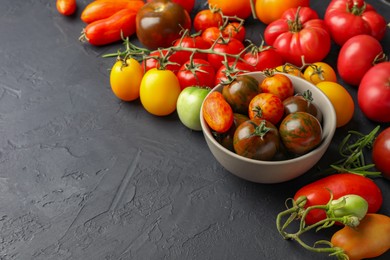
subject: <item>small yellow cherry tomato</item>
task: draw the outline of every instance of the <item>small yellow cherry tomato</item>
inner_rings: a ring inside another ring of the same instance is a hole
[[[316,84],[320,82],[325,81],[337,82],[337,78],[335,70],[328,64],[323,62],[315,62],[307,67],[304,71],[303,75],[306,80],[311,82],[316,85]]]
[[[140,91],[140,99],[143,106],[148,112],[154,115],[161,116],[165,116],[170,114],[176,110],[176,105],[178,97],[181,91],[180,85],[178,80],[176,76],[172,71],[154,68],[147,71],[144,75],[141,82]]]
[[[139,62],[132,58],[128,58],[126,61],[122,60],[117,60],[113,66],[110,73],[110,82],[111,88],[116,97],[124,101],[132,101],[139,98],[140,86],[143,75],[143,71],[142,67]]]

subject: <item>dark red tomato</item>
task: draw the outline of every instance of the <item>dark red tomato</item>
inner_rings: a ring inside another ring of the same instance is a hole
[[[189,14],[191,13],[193,9],[195,4],[195,0],[171,0],[171,1],[176,3],[182,6]],[[155,0],[147,0],[147,2],[151,2]]]
[[[245,48],[243,44],[243,43],[236,39],[232,38],[228,39],[221,39],[216,42],[213,47],[213,49],[215,53],[209,53],[208,56],[208,60],[217,71],[223,64],[223,61],[225,61],[225,55],[220,55],[223,54],[227,54],[226,59],[228,62],[235,61],[239,55],[240,54],[241,56],[241,54]]]
[[[170,47],[176,39],[180,38],[180,32],[184,29],[191,30],[191,19],[187,11],[180,5],[169,0],[155,0],[145,4],[142,8],[138,10],[136,18],[136,33],[139,40],[144,46],[150,49],[156,49],[160,47]]]
[[[197,31],[203,31],[210,27],[214,27],[218,28],[223,25],[224,21],[221,12],[217,9],[205,9],[200,11],[195,15],[195,16],[193,20],[193,26],[196,32]]]
[[[253,98],[249,104],[248,109],[248,115],[250,119],[259,118],[264,119],[271,122],[272,124],[277,125],[282,118],[284,114],[284,107],[282,102],[280,98],[274,94],[270,93],[259,93]]]
[[[301,196],[307,197],[307,202],[305,207],[308,207],[318,205],[326,205],[330,199],[330,190],[333,195],[334,200],[346,195],[353,194],[363,197],[368,203],[368,213],[376,213],[380,208],[383,202],[382,193],[379,187],[375,183],[374,181],[366,177],[360,175],[349,173],[338,173],[333,175],[323,178],[304,186],[298,190],[294,196],[294,200],[296,200]],[[324,210],[316,209],[318,210],[311,210],[304,220],[308,226],[326,218],[326,214]]]
[[[225,85],[222,90],[222,93],[225,99],[230,105],[235,113],[247,114],[249,104],[253,97],[259,94],[258,81],[254,78],[250,76],[244,75],[240,75],[242,76],[237,76],[237,78],[233,80],[230,84]]]
[[[145,72],[153,68],[161,68],[160,64],[165,55],[167,55],[168,50],[156,50],[151,52],[147,58],[143,60],[141,64]],[[180,60],[174,60],[175,57],[171,56],[167,58],[171,63],[171,64],[166,65],[165,69],[173,71],[174,73],[178,72],[181,66],[180,64]]]
[[[175,47],[179,47],[197,49],[207,49],[211,47],[211,44],[207,42],[200,36],[185,36],[175,41],[173,45]],[[190,57],[193,53],[192,51],[180,50],[182,51],[177,51],[172,54],[172,59],[177,61],[182,65],[190,59]],[[205,53],[198,52],[194,53],[193,58],[198,59],[202,59],[206,60],[207,58],[207,54]]]
[[[283,14],[282,18],[270,23],[266,28],[264,32],[265,42],[275,48],[287,63],[288,62],[298,66],[302,66],[302,55],[306,63],[312,63],[320,61],[328,55],[331,45],[331,39],[323,20],[319,19],[313,19],[313,11],[308,7],[302,7],[299,9],[296,8],[292,11],[288,10]]]
[[[305,112],[296,112],[290,114],[285,117],[280,124],[279,129],[280,136],[283,143],[287,150],[292,153],[298,155],[302,155],[307,153],[316,147],[321,143],[322,137],[322,128],[320,123],[317,118],[310,114]]]
[[[329,3],[329,4],[325,13],[324,20],[333,40],[340,46],[344,44],[347,40],[356,35],[365,34],[373,36],[379,41],[384,37],[386,29],[386,19],[378,13],[376,11],[371,5],[362,0],[336,0]]]
[[[297,112],[305,112],[311,114],[316,117],[319,121],[320,122],[322,122],[322,113],[321,111],[316,104],[313,103],[313,99],[311,95],[311,92],[309,90],[301,94],[297,94],[293,96],[289,97],[284,100],[283,99],[284,111],[284,116],[288,116],[286,115]]]
[[[266,73],[267,77],[266,75],[265,79],[261,82],[260,87],[263,93],[272,93],[278,96],[282,101],[289,97],[293,96],[294,94],[294,87],[292,82],[289,77],[284,74],[273,74],[275,73],[268,74]]]
[[[226,101],[221,93],[216,91],[209,94],[205,99],[202,106],[202,115],[209,127],[213,130],[218,133],[224,133],[228,131],[232,125],[234,117],[232,109]]]
[[[268,121],[257,118],[255,119],[246,121],[240,124],[237,128],[234,135],[233,140],[233,144],[235,152],[239,155],[252,159],[268,161],[272,160],[278,151],[280,146],[279,135],[277,128],[271,123]]]
[[[213,88],[214,86],[215,72],[213,68],[208,61],[201,59],[192,59],[183,64],[179,71],[176,74],[180,84],[182,90],[187,87],[192,86],[196,86]]]
[[[217,27],[209,27],[202,31],[201,36],[205,41],[212,45],[216,41],[222,36],[221,33],[220,29]]]
[[[384,177],[390,180],[390,127],[388,127],[382,131],[376,138],[373,144],[372,156],[376,169],[381,172]]]
[[[374,66],[367,71],[363,77],[359,85],[357,98],[359,106],[364,115],[371,120],[378,122],[384,122],[382,123],[390,122],[390,62],[383,62]]]
[[[216,72],[215,81],[215,85],[222,84],[228,84],[233,80],[239,75],[248,72],[250,72],[252,68],[248,65],[246,63],[240,62],[231,61],[226,64],[223,64]]]
[[[253,71],[262,71],[267,69],[271,69],[275,68],[284,64],[284,61],[281,55],[273,48],[269,46],[265,46],[261,45],[260,47],[254,48],[245,54],[243,58],[247,64],[251,65],[253,67]]]
[[[369,69],[377,63],[383,61],[385,58],[382,47],[380,42],[372,36],[368,35],[358,35],[352,37],[344,43],[339,52],[337,63],[337,69],[340,76],[345,82],[354,86],[358,86],[364,75]]]
[[[237,22],[230,22],[224,27],[223,27],[221,31],[223,36],[229,38],[234,38],[242,42],[244,42],[246,35],[246,30],[243,24],[241,24]]]
[[[246,121],[250,119],[245,115],[237,113],[234,113],[233,116],[233,124],[230,129],[226,133],[220,134],[215,135],[216,140],[224,147],[229,150],[233,152],[234,152],[233,139],[236,128],[241,124]]]

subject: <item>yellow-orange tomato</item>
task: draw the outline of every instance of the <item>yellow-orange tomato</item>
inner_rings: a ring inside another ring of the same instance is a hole
[[[341,85],[337,83],[328,81],[324,81],[317,84],[316,86],[322,90],[326,95],[332,103],[336,113],[337,120],[336,127],[340,127],[345,125],[353,118],[355,104],[351,96],[347,90]]]
[[[222,11],[224,15],[229,16],[235,16],[235,15],[243,19],[244,19],[248,18],[251,14],[252,10],[251,9],[251,1],[254,1],[252,0],[238,0],[234,1],[220,0],[208,0],[208,2],[209,6],[218,8]]]
[[[290,8],[295,7],[302,6],[309,6],[309,0],[287,0],[289,1],[283,0],[256,0],[255,7],[256,14],[258,19],[263,22],[263,23],[268,24],[278,19],[282,16],[283,12]],[[232,1],[229,1],[223,0],[229,3]],[[240,1],[236,1],[234,2],[238,2]]]
[[[290,65],[284,64],[286,65],[281,65],[276,67],[275,69],[276,71],[285,73],[300,77],[303,77],[303,75],[301,71],[296,67]]]
[[[143,106],[148,112],[154,115],[161,116],[165,116],[170,114],[176,110],[176,106],[177,100],[181,91],[180,85],[178,80],[176,76],[172,71],[168,70],[162,70],[154,68],[147,71],[144,75],[141,82],[140,91],[140,99]]]
[[[305,69],[303,75],[306,80],[311,82],[316,85],[316,84],[320,82],[325,81],[337,82],[337,78],[335,70],[328,64],[323,62],[315,62],[309,66]]]
[[[376,257],[381,255],[390,249],[390,217],[380,214],[371,213],[365,216],[357,227],[351,228],[353,227],[346,226],[335,233],[334,234],[331,239],[332,245],[343,249],[345,254],[347,254],[350,260],[357,260]]]
[[[143,76],[143,71],[142,67],[139,62],[132,58],[130,58],[125,61],[121,60],[116,61],[111,70],[110,75],[110,82],[111,88],[116,97],[124,101],[132,101],[139,98],[140,88],[141,81]]]

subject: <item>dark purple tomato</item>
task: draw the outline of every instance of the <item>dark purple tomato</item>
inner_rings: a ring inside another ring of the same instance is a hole
[[[316,147],[321,143],[322,135],[322,128],[320,123],[317,118],[310,114],[305,112],[296,112],[288,115],[283,119],[279,127],[279,132],[282,142],[288,151],[295,154],[300,155],[307,153]]]
[[[221,134],[216,134],[215,137],[218,142],[223,146],[229,150],[233,152],[234,152],[233,139],[235,131],[240,124],[250,119],[249,118],[249,117],[245,115],[237,113],[234,113],[233,116],[233,124],[229,130],[225,133]]]
[[[303,93],[294,95],[283,100],[284,110],[284,116],[288,116],[286,115],[296,112],[306,112],[313,115],[314,116],[318,119],[321,124],[322,120],[322,113],[320,109],[313,103],[313,99],[309,90],[308,90]]]
[[[234,134],[233,141],[234,150],[237,154],[248,158],[260,160],[268,161],[272,160],[279,150],[280,142],[278,130],[273,124],[266,120],[258,118],[254,118],[254,119],[246,121],[238,126]]]

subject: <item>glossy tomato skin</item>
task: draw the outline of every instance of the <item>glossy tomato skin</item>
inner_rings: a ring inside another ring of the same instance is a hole
[[[190,48],[194,49],[194,48],[203,50],[211,47],[211,44],[203,39],[201,36],[184,36],[174,42],[173,46],[176,47]],[[181,65],[182,65],[189,60],[191,55],[193,54],[193,59],[201,59],[206,60],[207,58],[207,54],[205,53],[198,52],[194,53],[194,54],[190,51],[180,50],[182,51],[176,51],[172,54],[171,58],[176,61]]]
[[[243,43],[236,39],[232,38],[228,39],[221,39],[217,41],[213,47],[214,52],[219,53],[224,53],[238,56],[244,49],[245,48],[243,44]],[[207,60],[208,58],[208,60],[217,71],[223,64],[224,58],[224,56],[218,54],[210,53],[209,52]],[[228,62],[235,61],[235,57],[229,56],[228,55],[227,60]]]
[[[331,45],[331,39],[323,20],[319,19],[312,19],[311,11],[307,16],[305,11],[292,23],[289,16],[291,16],[290,12],[286,12],[286,16],[271,23],[266,28],[264,34],[265,40],[267,44],[273,46],[278,51],[285,61],[298,66],[302,66],[302,55],[306,63],[313,63],[323,60],[329,53]],[[294,12],[297,13],[298,9]]]
[[[285,117],[280,124],[279,129],[280,136],[283,143],[287,150],[292,153],[298,155],[302,155],[307,153],[312,150],[320,144],[322,139],[322,128],[320,123],[317,118],[310,114],[305,112],[296,112],[290,114]]]
[[[272,75],[267,75],[265,79],[261,82],[260,87],[262,92],[267,93],[272,93],[278,96],[282,101],[289,97],[293,96],[294,92],[294,89],[293,84],[289,77],[284,74],[270,74]]]
[[[376,169],[382,173],[382,176],[390,180],[390,127],[388,127],[382,131],[376,138],[373,144],[372,155],[373,162],[375,165]]]
[[[330,199],[330,194],[329,189],[333,195],[333,200],[349,194],[354,194],[363,197],[368,203],[368,213],[374,213],[378,211],[382,205],[383,199],[381,190],[372,179],[355,174],[349,173],[337,173],[307,184],[309,185],[304,186],[297,191],[294,196],[294,200],[296,200],[301,196],[306,196],[307,200],[306,207],[317,205],[324,205],[328,203]],[[326,218],[326,214],[324,210],[311,210],[305,219],[306,224],[310,225]]]
[[[235,113],[238,113],[246,115],[248,111],[248,107],[251,100],[255,96],[259,93],[258,85],[258,81],[254,78],[250,76],[244,75],[239,76],[229,84],[225,85],[222,90],[222,93],[225,99],[230,105]]]
[[[252,67],[247,64],[243,62],[237,61],[239,62],[232,61],[219,67],[215,74],[215,86],[219,84],[229,84],[235,77],[244,73],[252,71]]]
[[[69,16],[74,14],[77,8],[77,5],[76,0],[56,0],[56,7],[59,13],[65,16]]]
[[[251,14],[251,9],[250,0],[231,1],[223,0],[208,0],[208,4],[217,8],[221,9],[224,15],[229,16],[237,16],[240,18],[244,19],[248,18]]]
[[[210,27],[214,27],[218,28],[223,25],[223,19],[221,14],[219,11],[212,9],[205,9],[200,11],[195,15],[195,16],[193,20],[193,26],[196,32],[197,31],[203,31],[208,28]]]
[[[352,37],[344,43],[340,50],[337,61],[337,69],[340,76],[345,82],[354,86],[358,86],[365,73],[375,64],[377,58],[383,56],[383,49],[379,41],[372,36],[368,35],[358,35]]]
[[[284,110],[284,117],[292,113],[299,112],[305,112],[310,114],[316,117],[321,124],[322,120],[322,112],[317,105],[316,105],[311,101],[301,94],[298,94],[287,98],[283,100]]]
[[[330,3],[326,9],[324,19],[332,38],[338,45],[342,46],[347,40],[356,35],[365,34],[373,36],[379,41],[384,37],[386,29],[386,20],[369,4],[362,0],[335,0]]]
[[[160,59],[167,55],[167,50],[155,50],[151,52],[150,53],[147,58],[144,59],[141,63],[144,72],[146,72],[151,69],[155,68],[159,69],[161,68],[160,63]],[[171,63],[166,65],[165,69],[169,70],[175,73],[177,73],[179,70],[181,66],[180,64],[181,60],[177,59],[180,57],[172,55],[168,57],[168,61]]]
[[[180,5],[169,0],[154,0],[154,1],[147,3],[137,12],[136,21],[136,33],[139,40],[144,46],[150,49],[156,49],[159,47],[170,47],[176,39],[180,38],[180,32],[184,29],[191,29],[191,19],[187,11]]]
[[[366,117],[376,122],[381,122],[383,123],[390,122],[390,62],[383,62],[374,66],[367,71],[364,75],[359,85],[358,92],[358,104],[361,110]]]
[[[279,134],[277,128],[273,124],[266,120],[255,118],[255,119],[246,121],[239,125],[236,130],[234,135],[233,142],[234,149],[237,154],[252,159],[269,161],[272,160],[279,150],[280,148]]]
[[[284,113],[284,107],[281,99],[277,95],[270,93],[260,93],[253,97],[248,107],[248,115],[250,119],[259,118],[264,119],[271,122],[272,124],[277,125],[283,117]]]
[[[215,73],[214,69],[207,60],[201,59],[193,59],[191,62],[190,60],[183,64],[179,71],[176,74],[180,84],[182,90],[188,87],[193,86],[197,86],[207,88],[213,88],[214,86]]]
[[[207,42],[211,45],[213,45],[215,41],[216,41],[220,38],[221,34],[221,32],[219,28],[217,27],[209,27],[205,29],[204,29],[201,34],[201,37]]]
[[[283,0],[256,0],[255,7],[256,15],[259,20],[266,24],[269,24],[274,21],[281,18],[282,14],[288,9],[301,6],[302,7],[308,7],[311,1],[307,0],[291,0],[287,1]]]
[[[244,41],[246,37],[246,30],[243,24],[241,24],[237,22],[229,22],[221,31],[223,36],[229,38],[229,37],[234,38],[242,42],[244,42]]]
[[[176,3],[182,6],[189,14],[191,13],[193,9],[195,4],[195,0],[171,0],[171,1]],[[147,0],[147,2],[151,2],[155,0],[153,0]]]
[[[273,48],[268,46],[269,47],[261,48],[258,50],[252,51],[245,53],[244,57],[243,58],[247,64],[248,64],[253,67],[252,71],[262,71],[266,69],[272,69],[284,64],[284,61],[281,55]]]
[[[223,96],[220,92],[211,92],[205,99],[202,106],[202,115],[209,127],[213,130],[218,133],[224,133],[228,131],[233,124],[234,117],[232,108],[230,106],[226,101]]]
[[[230,128],[226,133],[220,134],[215,135],[216,140],[224,147],[229,150],[233,152],[236,152],[234,151],[233,140],[235,131],[238,126],[249,119],[246,115],[241,114],[237,113],[233,113],[233,124]]]

